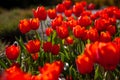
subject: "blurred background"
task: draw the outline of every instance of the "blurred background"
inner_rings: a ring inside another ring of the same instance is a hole
[[[6,8],[9,9],[17,7],[22,8],[27,8],[31,6],[42,5],[46,6],[50,6],[55,5],[63,1],[61,0],[2,0],[0,3],[0,7]],[[72,0],[73,2],[82,1],[87,1],[88,3],[92,3],[91,2],[95,4],[96,4],[97,8],[101,7],[102,6],[107,6],[112,5],[120,6],[119,4],[120,2],[120,0]]]
[[[48,7],[54,6],[63,1],[61,0],[2,0],[0,3],[0,43],[6,43],[15,41],[15,37],[20,37],[21,35],[24,39],[26,36],[27,35],[29,35],[27,36],[31,35],[30,33],[28,34],[24,35],[19,32],[18,27],[19,20],[26,18],[32,18],[33,16],[32,9],[35,8],[36,10],[36,7],[42,5]],[[110,6],[115,5],[119,7],[120,7],[120,0],[85,0],[83,0],[89,2],[87,3],[91,3],[91,2],[95,4],[96,5],[96,9],[98,9],[102,7]],[[72,0],[73,2],[82,1],[82,0]]]

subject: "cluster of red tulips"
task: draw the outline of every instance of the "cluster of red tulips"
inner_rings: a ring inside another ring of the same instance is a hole
[[[22,34],[26,34],[30,32],[31,31],[35,32],[35,36],[30,36],[33,38],[32,39],[25,42],[21,38],[17,40],[17,44],[15,43],[6,47],[6,51],[5,52],[8,63],[7,65],[4,64],[5,71],[1,74],[0,80],[60,80],[63,78],[67,80],[102,80],[119,80],[120,78],[120,39],[119,26],[120,14],[120,10],[118,7],[114,6],[110,6],[103,9],[97,10],[94,13],[95,5],[92,3],[88,4],[86,1],[76,2],[74,5],[71,0],[63,0],[61,4],[60,2],[55,8],[47,9],[46,10],[44,6],[40,6],[36,8],[38,9],[33,9],[33,12],[34,18],[20,20],[18,27]],[[40,29],[42,33],[38,33]]]
[[[10,67],[10,68],[5,71],[4,72],[1,76],[2,76],[1,79],[2,80],[17,80],[15,79],[20,80],[57,80],[59,76],[59,75],[61,72],[63,68],[63,63],[60,61],[56,61],[54,62],[50,64],[51,63],[47,63],[41,68],[40,66],[38,69],[41,74],[35,75],[31,75],[30,73],[26,73],[22,71],[19,67],[19,66],[14,65]]]

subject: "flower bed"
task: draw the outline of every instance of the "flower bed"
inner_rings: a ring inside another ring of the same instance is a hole
[[[55,8],[46,10],[44,6],[40,6],[36,8],[38,9],[33,9],[34,18],[20,20],[18,27],[22,34],[26,34],[31,31],[35,32],[35,36],[32,36],[32,39],[27,41],[28,42],[23,42],[22,38],[17,38],[15,43],[11,45],[7,46],[5,52],[6,62],[5,62],[1,59],[0,58],[0,63],[5,70],[3,71],[1,75],[0,80],[62,80],[60,79],[72,80],[116,80],[120,79],[120,49],[119,51],[120,45],[119,23],[120,15],[120,10],[118,7],[114,6],[107,7],[101,10],[98,10],[94,13],[92,13],[92,10],[94,10],[95,6],[94,4],[88,4],[84,1],[73,4],[70,0],[63,0],[63,2],[57,5]]]

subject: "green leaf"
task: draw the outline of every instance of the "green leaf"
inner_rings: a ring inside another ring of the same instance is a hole
[[[8,68],[6,64],[5,65],[5,61],[4,63],[0,58],[0,65],[5,69],[7,69]]]
[[[51,64],[53,60],[52,55],[50,52],[49,55],[50,62]]]
[[[102,78],[102,76],[100,72],[100,66],[98,65],[96,65],[95,71],[94,80],[101,80]]]
[[[39,33],[36,31],[35,32],[36,38],[40,40],[41,40]]]
[[[79,73],[77,75],[77,71],[74,69],[76,68],[72,68],[72,75],[74,79],[75,80],[77,80]],[[79,79],[80,79],[80,78],[79,77]]]
[[[19,38],[21,39],[16,38],[16,39],[19,44],[19,47],[20,45],[22,49],[26,49],[24,45],[24,43],[22,37]]]
[[[98,78],[99,74],[98,70],[99,72],[99,66],[97,66],[95,72],[94,80],[95,79],[96,80]]]
[[[65,56],[69,61],[70,59],[70,58],[67,51],[64,49]]]
[[[51,41],[52,35],[51,35],[47,37],[47,41],[50,42]]]
[[[12,62],[6,57],[6,59],[11,66]]]
[[[69,69],[69,75],[73,74],[72,73],[72,66],[73,68],[72,64]]]
[[[73,53],[75,52],[71,52],[70,54],[72,58],[76,58],[75,54]]]
[[[21,53],[20,53],[17,59],[17,62],[21,64]]]
[[[60,52],[62,62],[66,61],[64,60],[65,56],[64,53]]]
[[[53,31],[52,40],[52,44],[56,44],[55,43],[56,31]]]

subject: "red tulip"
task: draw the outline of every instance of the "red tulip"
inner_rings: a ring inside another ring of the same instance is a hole
[[[82,16],[78,17],[78,24],[83,27],[86,27],[91,25],[92,21],[88,16]]]
[[[33,10],[34,17],[39,19],[40,20],[46,20],[47,16],[47,12],[44,6],[40,6],[39,8],[38,6],[36,10]]]
[[[34,18],[30,19],[30,28],[33,30],[37,30],[39,28],[40,22],[38,18]]]
[[[59,76],[62,71],[64,66],[62,61],[55,61],[52,63],[45,63],[45,64],[41,69],[40,67],[40,71],[41,75],[40,76],[39,74],[37,79],[32,79],[35,80],[57,80]],[[37,76],[36,75],[36,77],[37,77]]]
[[[120,37],[115,37],[113,41],[118,47],[120,49]],[[119,51],[119,56],[120,54],[120,50]]]
[[[62,21],[62,24],[59,26],[63,26],[68,28],[69,24],[68,21]]]
[[[90,41],[94,42],[98,40],[99,38],[99,34],[96,28],[90,28],[88,31],[88,37],[90,40]]]
[[[114,42],[118,45],[119,49],[120,47],[120,37],[115,37],[113,41]]]
[[[56,10],[54,9],[48,9],[47,12],[50,19],[54,19],[57,15]]]
[[[62,4],[65,6],[65,9],[69,9],[72,5],[72,1],[70,0],[63,0]]]
[[[27,49],[29,53],[37,53],[40,49],[40,41],[38,40],[30,40],[30,42],[29,40],[27,44],[26,42],[26,49]]]
[[[101,11],[99,17],[103,19],[109,19],[109,15],[104,11]]]
[[[107,42],[111,41],[111,36],[109,32],[107,31],[105,32],[101,32],[100,35],[99,41],[103,42]]]
[[[65,10],[64,13],[66,17],[70,17],[72,14],[72,10],[70,8],[69,10]]]
[[[61,16],[57,16],[51,23],[52,28],[55,30],[56,30],[56,27],[61,25],[62,23],[63,18]]]
[[[81,15],[82,16],[89,16],[93,14],[91,13],[93,12],[89,11],[86,10],[82,12]]]
[[[45,32],[47,36],[50,36],[52,34],[53,30],[51,27],[47,27],[49,28],[46,28]]]
[[[76,3],[73,7],[73,12],[75,15],[75,16],[79,17],[84,10],[84,8],[82,4],[80,3]]]
[[[87,56],[83,54],[84,55],[79,55],[76,60],[76,63],[77,69],[79,72],[79,73],[83,74],[87,74],[91,72],[92,72],[93,68],[93,61]]]
[[[91,14],[90,16],[91,20],[95,21],[98,17],[99,18],[98,14],[99,15],[98,13],[94,13],[96,14]]]
[[[115,12],[119,10],[117,6],[110,6],[104,9],[105,11],[109,16],[110,17],[115,17]]]
[[[98,47],[99,46],[98,50],[99,56],[99,60],[98,60],[100,65],[102,65],[105,69],[110,70],[114,70],[115,69],[119,62],[119,56],[120,58],[119,54],[119,50],[118,46],[114,43],[113,42],[103,43],[101,43],[103,42],[99,43]]]
[[[58,55],[60,50],[60,46],[58,44],[54,44],[51,49],[51,53],[54,55]]]
[[[111,36],[116,34],[116,26],[110,25],[109,25],[106,30],[110,33]]]
[[[12,46],[8,46],[5,51],[6,53],[7,58],[11,60],[13,60],[17,59],[20,53],[20,47],[15,45],[10,45]]]
[[[31,30],[29,20],[25,19],[21,20],[20,19],[19,25],[20,26],[18,26],[20,31],[24,34],[30,31]]]
[[[33,53],[35,54],[31,54],[33,60],[37,60],[39,56],[39,54],[37,53]]]
[[[84,7],[88,6],[87,5],[87,2],[85,1],[81,1],[80,4]]]
[[[56,28],[57,36],[58,34],[59,38],[64,39],[68,37],[69,36],[69,32],[67,27],[65,26],[59,26]]]
[[[51,52],[52,44],[51,42],[44,42],[43,44],[43,48],[44,52]]]
[[[81,25],[75,25],[77,26],[73,27],[73,33],[76,38],[81,38],[81,39],[85,37],[86,37],[87,33],[86,35],[85,28],[80,26]]]
[[[68,20],[68,26],[69,26],[72,31],[74,26],[75,27],[77,25],[77,21],[74,19],[70,19],[72,20]]]
[[[96,41],[96,42],[89,44],[87,44],[84,50],[84,54],[88,56],[94,63],[97,63],[99,58],[98,48],[99,42]]]
[[[101,19],[97,19],[94,24],[96,29],[99,31],[106,30],[107,26],[109,25],[109,21],[107,19],[103,19],[99,18]]]
[[[65,6],[62,4],[57,4],[56,9],[57,12],[60,13],[61,13],[65,11]]]
[[[73,38],[69,36],[65,39],[65,40],[67,44],[73,44]]]
[[[1,80],[31,80],[31,75],[27,73],[25,73],[19,68],[15,66],[13,66],[7,69],[3,72]]]
[[[114,10],[114,14],[116,18],[116,19],[120,19],[120,9],[115,11]]]
[[[116,25],[116,20],[117,22],[116,18],[113,17],[108,19],[109,21],[109,25]]]

